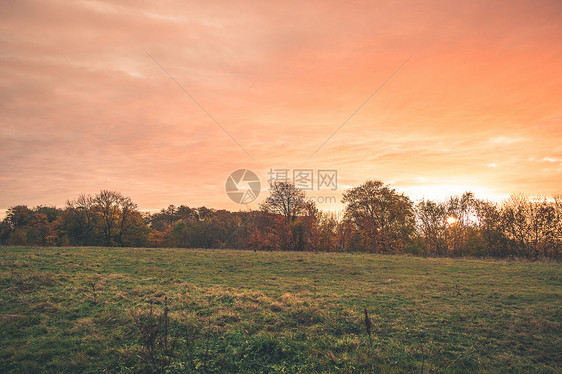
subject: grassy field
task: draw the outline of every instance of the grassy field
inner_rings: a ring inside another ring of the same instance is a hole
[[[453,259],[430,259],[401,256],[217,250],[92,248],[30,248],[0,247],[0,372],[101,372],[120,373],[162,371],[175,372],[464,372],[562,372],[562,269],[561,264]],[[369,316],[371,336],[366,331],[365,308]]]

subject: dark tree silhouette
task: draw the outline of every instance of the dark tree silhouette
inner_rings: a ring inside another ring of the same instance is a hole
[[[274,182],[270,188],[270,194],[262,204],[260,204],[260,209],[267,213],[278,214],[283,216],[286,224],[293,222],[297,216],[303,215],[307,209],[311,209],[305,200],[305,193],[289,182]]]

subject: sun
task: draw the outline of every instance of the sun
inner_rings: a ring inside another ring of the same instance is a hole
[[[453,216],[449,216],[446,220],[446,221],[449,225],[453,225],[457,222],[457,218]]]

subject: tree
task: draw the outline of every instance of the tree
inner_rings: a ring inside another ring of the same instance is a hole
[[[103,190],[94,197],[92,209],[97,214],[100,219],[104,238],[104,244],[110,246],[115,242],[121,246],[125,246],[124,235],[133,228],[133,223],[144,226],[147,226],[142,217],[138,216],[137,206],[129,197],[123,196],[121,193],[113,191]]]
[[[29,223],[34,212],[25,205],[17,205],[19,206],[10,207],[7,211],[6,221],[8,222],[12,229],[22,228],[26,227]]]
[[[338,234],[338,229],[339,223],[337,215],[334,212],[330,213],[320,212],[316,221],[316,234],[314,238],[318,241],[315,243],[314,248],[324,251],[336,251],[338,248],[337,242]]]
[[[135,210],[134,210],[129,213],[123,230],[119,236],[119,245],[126,247],[134,246],[135,247],[143,247],[149,244],[150,229],[148,225],[149,217],[145,214],[143,214]]]
[[[12,228],[9,223],[7,219],[6,218],[1,221],[0,222],[0,244],[7,244],[10,236],[12,232]]]
[[[124,198],[120,193],[106,190],[103,190],[93,198],[94,205],[94,210],[101,218],[103,225],[103,229],[105,241],[105,245],[110,246],[112,243],[112,232],[119,217],[121,200]]]
[[[562,256],[562,195],[554,196],[554,202],[552,203],[554,211],[551,224],[552,229],[550,230],[551,244],[551,248],[550,253],[551,257],[560,259]]]
[[[424,244],[425,249],[429,255],[445,255],[447,247],[446,236],[446,229],[447,207],[445,203],[434,202],[430,200],[423,200],[416,204],[415,209],[417,220],[417,224],[418,234],[422,243]]]
[[[529,257],[536,260],[540,257],[549,255],[553,256],[548,252],[559,253],[560,238],[555,233],[560,231],[559,211],[557,205],[560,201],[549,202],[545,199],[541,200],[531,200],[527,197],[523,195],[513,195],[502,205],[502,218],[508,243],[512,250],[512,254]]]
[[[66,205],[66,211],[64,218],[69,236],[73,243],[81,245],[92,245],[96,244],[95,238],[96,218],[96,213],[94,209],[95,202],[93,197],[89,195],[81,194],[74,200],[67,200]]]
[[[58,245],[62,234],[60,216],[62,211],[56,207],[46,206],[38,206],[32,209],[22,205],[8,208],[7,215],[0,228],[0,242],[5,242],[7,238],[10,244],[25,245]]]
[[[492,202],[479,200],[477,204],[477,222],[480,234],[485,242],[487,247],[487,252],[482,254],[485,255],[495,257],[506,257],[508,254],[507,249],[505,232],[504,227],[504,223],[502,219],[502,214],[498,204]]]
[[[344,219],[358,232],[363,246],[374,252],[401,252],[414,228],[414,217],[412,203],[408,197],[395,191],[381,181],[369,180],[361,185],[344,192],[342,201],[345,205]]]
[[[133,222],[133,216],[136,212],[138,215],[137,208],[139,206],[132,201],[130,197],[122,196],[120,200],[121,216],[120,214],[119,225],[118,243],[120,246],[124,246],[123,237],[124,233],[130,230]]]
[[[265,214],[268,219],[267,228],[275,232],[275,247],[282,249],[294,250],[296,249],[303,250],[310,249],[313,242],[312,229],[315,223],[317,211],[315,204],[311,202],[307,202],[305,192],[288,182],[279,181],[272,184],[270,190],[270,194],[260,206],[261,211]]]
[[[283,215],[286,225],[294,221],[296,217],[304,213],[307,208],[304,191],[300,190],[291,183],[278,181],[271,185],[270,194],[260,206],[260,209],[265,212],[275,214]]]
[[[446,226],[446,230],[448,242],[448,249],[454,256],[471,255],[476,255],[482,253],[482,246],[478,244],[479,240],[479,234],[477,228],[477,212],[478,200],[476,200],[472,192],[466,192],[459,196],[454,196],[450,197],[446,204],[447,216],[448,221]]]

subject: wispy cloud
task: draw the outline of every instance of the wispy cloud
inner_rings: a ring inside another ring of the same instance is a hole
[[[503,145],[501,144],[510,145],[527,141],[531,139],[520,137],[502,136],[498,136],[491,139],[491,143],[496,144]]]
[[[65,198],[110,187],[131,195],[144,209],[158,208],[170,203],[234,208],[222,190],[226,176],[238,167],[250,167],[264,177],[269,166],[337,168],[346,185],[358,184],[369,177],[393,182],[413,194],[433,184],[441,186],[443,193],[461,186],[493,195],[521,192],[553,194],[560,187],[561,131],[561,53],[552,46],[562,45],[562,33],[559,26],[560,2],[548,1],[444,3],[440,1],[394,3],[318,1],[265,3],[258,1],[204,3],[173,1],[158,5],[132,1],[79,1],[66,3],[53,0],[4,2],[0,4],[0,111],[0,209],[17,203],[63,205]],[[250,161],[198,106],[170,86],[170,81],[146,54],[146,50],[165,63],[166,70],[256,158]],[[304,161],[410,53],[415,56],[397,76],[358,112],[312,160]]]

